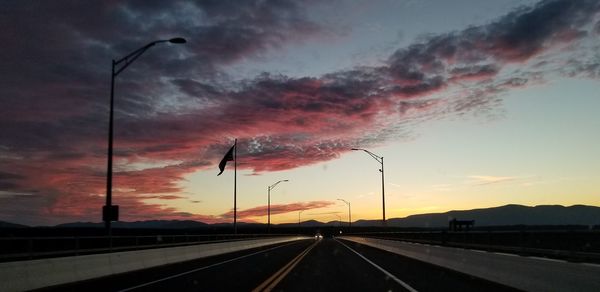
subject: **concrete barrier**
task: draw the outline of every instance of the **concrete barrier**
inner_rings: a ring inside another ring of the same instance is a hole
[[[305,239],[309,237],[281,237],[277,238],[260,239],[214,243],[175,247],[89,255],[20,261],[0,263],[0,291],[23,291],[106,276],[201,258],[275,244]]]
[[[457,248],[408,243],[399,241],[352,236],[344,236],[339,238],[370,246],[453,270],[525,291],[600,291],[600,265],[594,264],[566,262],[559,260],[531,257],[524,257],[516,255],[472,250]]]

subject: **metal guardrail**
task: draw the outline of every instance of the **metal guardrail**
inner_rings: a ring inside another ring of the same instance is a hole
[[[217,235],[175,235],[131,236],[88,236],[50,237],[10,237],[0,238],[0,262],[56,257],[103,253],[122,251],[158,248],[235,241],[284,236],[289,235],[271,234],[245,234],[241,235],[225,234],[219,234]]]

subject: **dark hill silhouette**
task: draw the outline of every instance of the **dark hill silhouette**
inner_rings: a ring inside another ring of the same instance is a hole
[[[0,221],[0,228],[24,228],[29,227],[29,226],[18,224],[2,221]]]
[[[600,207],[580,205],[576,205],[567,207],[558,205],[543,205],[532,207],[513,204],[497,207],[467,210],[456,210],[443,213],[436,213],[413,215],[402,218],[387,219],[387,225],[391,227],[448,227],[448,221],[452,219],[465,220],[475,220],[475,226],[497,226],[520,225],[600,225]],[[377,226],[381,224],[379,220],[360,220],[352,224],[355,226]]]
[[[402,218],[389,218],[386,223],[389,227],[424,228],[448,228],[448,221],[452,219],[465,220],[475,220],[475,227],[490,226],[535,225],[600,225],[600,207],[581,205],[566,206],[556,205],[543,205],[532,207],[512,204],[498,207],[464,210],[457,210],[441,213],[434,213],[413,215]],[[114,222],[112,227],[119,228],[152,229],[192,229],[229,227],[231,223],[208,224],[201,222],[189,220],[153,220],[149,221],[123,222]],[[104,223],[80,222],[55,225],[59,228],[104,228]],[[314,220],[301,221],[300,227],[339,226],[338,220],[325,223]],[[381,226],[381,220],[359,220],[352,223],[353,226]],[[21,228],[29,226],[0,221],[0,228],[6,229],[11,228]],[[265,225],[261,223],[250,223],[238,222],[238,226],[253,227],[259,228]],[[298,223],[285,223],[283,224],[273,224],[273,227],[297,227]],[[345,226],[347,222],[343,221],[341,226]]]
[[[113,223],[113,227],[118,228],[137,228],[142,229],[146,228],[151,229],[178,229],[199,228],[203,228],[209,226],[208,224],[201,222],[189,220],[152,220],[148,221],[144,221],[126,222],[121,221]],[[104,227],[104,223],[80,222],[75,222],[73,223],[68,223],[56,225],[56,227],[72,228],[89,227]]]
[[[303,227],[315,227],[332,226],[336,226],[340,225],[340,224],[338,220],[327,222],[322,222],[314,220],[306,220],[308,221],[304,221],[300,222],[300,226]],[[281,224],[274,225],[277,227],[297,227],[299,223],[283,223]],[[347,220],[346,222],[342,222],[342,226],[343,225],[347,224]]]

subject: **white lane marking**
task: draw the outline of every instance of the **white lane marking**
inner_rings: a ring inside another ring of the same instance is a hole
[[[547,261],[556,262],[565,263],[568,261],[563,260],[548,258],[533,256],[529,256],[528,258],[540,260]]]
[[[178,277],[199,271],[227,263],[248,257],[261,253],[269,251],[286,246],[296,243],[298,242],[296,241],[290,243],[263,250],[246,255],[241,256],[233,259],[231,259],[221,262],[198,268],[188,271],[170,276],[149,282],[145,283],[132,287],[120,290],[118,291],[121,292],[129,291],[148,286],[160,282]]]
[[[600,268],[600,264],[592,263],[587,263],[583,262],[585,263],[579,263],[582,265],[593,267]]]
[[[494,254],[506,256],[516,257],[520,257],[520,255],[508,253],[498,252],[491,252]]]
[[[342,242],[336,239],[335,240],[335,241],[341,244],[369,263],[395,281],[408,290],[412,292],[418,292],[418,291],[386,270],[381,267],[365,257]]]

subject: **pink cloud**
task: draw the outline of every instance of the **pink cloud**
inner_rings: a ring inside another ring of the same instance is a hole
[[[167,218],[219,222],[230,215],[208,216],[185,213],[161,204],[152,204],[145,201],[149,198],[166,201],[183,199],[181,182],[185,176],[198,171],[213,170],[234,139],[238,138],[240,168],[257,173],[293,169],[339,158],[353,147],[370,147],[386,144],[396,132],[411,132],[411,122],[474,111],[493,110],[500,92],[529,85],[536,76],[501,77],[502,68],[511,64],[524,64],[562,45],[573,45],[583,38],[596,35],[580,30],[586,25],[591,26],[600,8],[596,1],[543,1],[531,7],[522,7],[488,24],[428,37],[396,51],[379,67],[359,67],[318,76],[300,78],[267,73],[238,82],[227,81],[222,70],[223,66],[264,54],[288,44],[302,42],[327,30],[310,21],[302,7],[294,1],[282,1],[278,7],[268,6],[269,1],[236,3],[226,1],[189,3],[205,14],[207,25],[195,25],[195,17],[172,2],[150,2],[134,7],[130,2],[78,4],[72,9],[62,9],[56,4],[38,4],[49,13],[37,14],[45,26],[21,16],[37,13],[34,8],[17,1],[7,6],[7,18],[0,19],[0,24],[12,38],[2,50],[0,73],[6,85],[0,99],[0,192],[0,219],[34,222],[97,220],[104,201],[106,163],[108,60],[138,46],[139,40],[131,35],[147,35],[147,28],[139,25],[127,10],[146,18],[145,26],[162,28],[161,33],[184,32],[190,41],[186,47],[170,48],[176,53],[140,59],[131,75],[119,76],[115,124],[115,202],[128,211],[122,214],[128,220]],[[576,60],[564,69],[567,76],[585,75],[597,79],[600,66],[596,60]],[[432,97],[455,88],[457,82],[469,85],[458,97]],[[290,212],[322,205],[298,205],[273,206],[275,212]],[[239,211],[244,217],[259,216],[265,206]],[[118,27],[130,27],[130,35],[112,33]],[[131,170],[125,166],[151,164]]]
[[[277,204],[271,205],[271,215],[282,214],[293,212],[297,212],[303,210],[307,210],[323,208],[335,205],[335,201],[312,201],[308,202],[300,202],[288,204]],[[268,206],[258,206],[252,208],[238,211],[237,215],[240,219],[238,220],[244,220],[247,218],[267,216]],[[221,215],[221,217],[226,218],[233,218],[233,211],[230,211]]]

